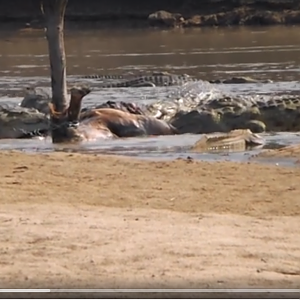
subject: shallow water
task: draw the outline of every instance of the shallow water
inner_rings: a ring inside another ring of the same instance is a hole
[[[179,136],[165,136],[155,137],[131,138],[112,140],[100,140],[87,142],[77,145],[53,145],[50,138],[43,138],[11,140],[0,140],[0,149],[5,150],[20,150],[29,153],[42,153],[63,151],[64,152],[76,152],[93,154],[97,153],[138,157],[142,159],[167,160],[181,158],[186,159],[186,158],[209,161],[225,160],[228,161],[249,161],[249,160],[291,166],[295,166],[295,159],[263,159],[250,158],[254,155],[257,154],[263,149],[271,149],[283,147],[285,145],[290,145],[300,143],[300,134],[283,132],[276,134],[262,134],[267,143],[262,147],[241,152],[231,152],[227,149],[218,149],[218,151],[213,150],[202,153],[193,153],[189,150],[192,145],[201,138],[202,135],[186,134]]]
[[[98,73],[119,74],[126,71],[143,70],[164,70],[176,73],[187,73],[204,80],[237,76],[249,76],[261,79],[272,79],[275,83],[265,84],[216,85],[200,82],[196,89],[208,92],[220,91],[227,94],[252,95],[267,95],[281,93],[298,93],[300,89],[299,81],[300,77],[300,40],[298,27],[274,27],[272,28],[253,28],[184,30],[179,31],[129,30],[97,30],[67,31],[65,36],[68,70],[68,80],[70,84],[77,81],[72,75],[94,74]],[[24,94],[23,89],[29,85],[38,86],[49,86],[49,74],[47,44],[42,32],[28,32],[2,31],[0,35],[0,98],[1,104],[17,105]],[[53,146],[50,140],[0,140],[0,149],[19,149],[36,152],[63,151],[103,152],[130,155],[148,159],[168,159],[191,156],[198,159],[213,160],[220,159],[245,161],[259,150],[253,150],[240,153],[218,153],[190,154],[188,148],[201,136],[186,135],[179,136],[124,139],[109,141],[88,142],[83,145],[65,149],[60,146]],[[84,99],[84,106],[89,106],[109,100],[118,100],[148,103],[156,100],[174,96],[174,94],[185,92],[181,87],[97,89],[97,80],[85,80],[93,87],[93,92]],[[276,135],[265,135],[267,142],[266,147],[275,147],[279,145],[298,143],[300,139],[297,134],[281,133]]]

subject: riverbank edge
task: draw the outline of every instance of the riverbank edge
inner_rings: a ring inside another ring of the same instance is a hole
[[[114,0],[112,4],[96,2],[92,0],[87,0],[89,4],[80,10],[80,6],[76,2],[68,4],[67,10],[65,16],[66,27],[80,27],[129,28],[147,28],[151,27],[158,28],[188,28],[242,26],[262,26],[285,25],[300,25],[300,4],[295,1],[276,1],[272,0],[256,1],[225,1],[221,0],[215,1],[204,1],[200,4],[193,1],[183,1],[180,5],[172,3],[169,4],[162,1],[160,5],[155,1],[144,8],[134,6],[134,0],[121,3],[117,6]],[[10,27],[44,28],[43,17],[37,5],[33,4],[31,10],[25,9],[21,7],[14,11],[9,11],[5,5],[0,4],[0,24]],[[114,4],[119,9],[113,9]]]

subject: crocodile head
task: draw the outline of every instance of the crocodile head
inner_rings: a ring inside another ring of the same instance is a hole
[[[244,136],[245,142],[247,146],[252,146],[263,145],[265,142],[265,140],[259,135],[255,133],[254,133],[248,129],[244,129],[239,131],[244,131]]]
[[[84,137],[82,133],[79,129],[79,122],[81,109],[81,105],[83,97],[90,93],[90,89],[85,86],[76,86],[70,89],[71,97],[69,107],[62,112],[57,112],[54,107],[53,103],[49,103],[50,114],[53,126],[52,131],[52,137],[53,143],[57,143],[76,142],[84,140]],[[57,131],[54,135],[54,131]]]
[[[44,114],[35,109],[31,108],[18,107],[8,108],[0,107],[0,139],[9,138],[21,138],[37,136],[47,134],[49,129],[49,118]]]
[[[214,133],[205,135],[191,147],[191,152],[200,152],[205,150],[209,150],[232,149],[243,151],[250,147],[254,147],[263,145],[265,141],[262,137],[257,134],[253,133],[248,129],[239,129],[233,130],[227,133]]]
[[[20,105],[22,107],[30,108],[34,108],[41,112],[45,114],[49,114],[49,103],[51,100],[51,89],[47,88],[39,87],[41,88],[31,87],[27,87],[26,86],[25,95]]]
[[[25,88],[25,95],[23,99],[20,104],[21,107],[32,108],[34,108],[43,113],[48,115],[50,113],[49,108],[49,104],[51,101],[52,96],[52,92],[50,87],[34,87],[30,86]],[[70,96],[68,93],[68,97]]]

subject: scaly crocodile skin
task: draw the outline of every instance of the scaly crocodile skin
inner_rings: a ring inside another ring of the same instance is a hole
[[[147,75],[130,75],[132,74],[124,75],[87,75],[80,78],[90,79],[115,80],[117,81],[105,82],[98,83],[98,87],[105,88],[130,87],[136,87],[159,86],[167,86],[182,85],[188,82],[196,81],[198,80],[186,74],[179,75],[173,74],[166,72],[158,72]]]

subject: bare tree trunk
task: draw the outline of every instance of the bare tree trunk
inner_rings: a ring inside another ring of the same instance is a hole
[[[46,35],[48,43],[51,76],[52,98],[52,103],[56,112],[61,113],[65,112],[67,108],[67,95],[66,72],[66,61],[64,45],[64,38],[63,34],[64,26],[64,16],[66,7],[68,0],[42,0],[41,5],[42,12],[44,13],[46,24]],[[53,143],[62,142],[64,141],[65,134],[65,130],[63,127],[62,122],[64,122],[63,118],[55,118],[51,117],[52,139]]]

